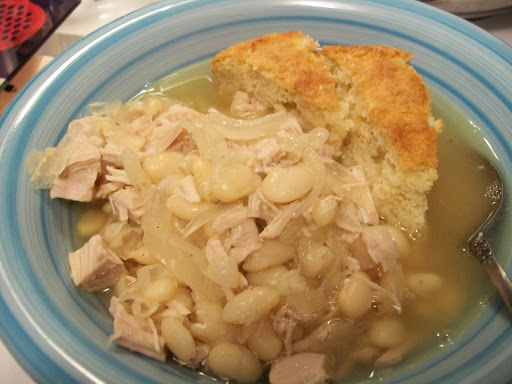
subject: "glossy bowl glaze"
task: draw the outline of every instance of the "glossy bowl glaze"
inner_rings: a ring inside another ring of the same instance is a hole
[[[112,330],[112,322],[102,299],[74,287],[69,276],[67,253],[74,248],[71,228],[72,212],[69,204],[50,200],[47,193],[33,190],[23,169],[28,150],[55,145],[65,131],[68,123],[85,112],[88,104],[95,101],[127,100],[153,81],[192,63],[212,57],[216,52],[238,41],[277,31],[300,30],[311,35],[322,44],[357,44],[390,45],[414,52],[413,63],[430,87],[452,100],[469,118],[490,144],[509,188],[512,170],[512,48],[462,19],[416,1],[261,0],[241,2],[237,0],[183,1],[163,1],[130,14],[88,35],[55,59],[24,88],[0,119],[0,333],[7,346],[34,379],[42,383],[162,383],[211,382],[208,378],[175,364],[162,364],[114,346],[107,348],[106,342]],[[512,376],[512,330],[510,319],[496,296],[489,303],[457,340],[439,352],[417,364],[404,367],[379,383],[506,383]],[[510,239],[503,235],[496,247],[500,259],[510,274],[508,254],[512,248]],[[510,233],[511,213],[510,204],[502,221],[502,233]]]

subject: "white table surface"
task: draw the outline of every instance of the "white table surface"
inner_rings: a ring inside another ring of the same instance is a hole
[[[149,4],[157,0],[102,0],[101,2],[92,0],[82,0],[82,2],[64,23],[60,26],[58,30],[41,49],[39,53],[46,55],[54,56],[68,45],[97,28],[127,13]],[[24,371],[0,341],[0,383],[9,384],[35,384],[34,380]],[[474,23],[512,46],[512,10],[500,15],[476,21]]]

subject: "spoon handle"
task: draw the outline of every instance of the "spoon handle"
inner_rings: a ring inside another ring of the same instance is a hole
[[[483,266],[490,277],[492,282],[502,297],[510,312],[512,313],[512,283],[504,270],[494,255],[492,255],[482,262]]]
[[[476,237],[471,240],[469,249],[471,254],[480,262],[490,277],[493,284],[500,294],[510,312],[512,313],[512,283],[504,270],[494,255],[490,244],[481,231]]]

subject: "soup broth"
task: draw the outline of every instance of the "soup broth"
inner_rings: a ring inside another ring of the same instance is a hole
[[[366,349],[365,340],[346,342],[347,335],[342,332],[340,338],[334,333],[329,350],[339,360],[332,379],[347,382],[374,382],[388,377],[424,361],[427,357],[456,342],[458,336],[480,312],[494,291],[482,267],[466,251],[467,239],[489,213],[491,201],[484,197],[486,188],[493,182],[493,175],[487,168],[485,158],[493,159],[492,152],[481,134],[461,112],[439,93],[432,89],[431,96],[434,116],[445,119],[445,132],[439,135],[438,146],[438,170],[439,176],[428,198],[427,223],[422,231],[411,234],[409,241],[410,252],[398,259],[406,276],[426,274],[434,274],[440,278],[441,290],[435,295],[416,295],[415,300],[403,306],[400,318],[405,330],[405,342],[398,348],[391,349],[385,358],[387,363],[380,367],[365,363],[365,359],[371,360],[371,352]],[[218,95],[210,69],[210,61],[205,61],[183,69],[156,82],[139,93],[133,99],[142,99],[146,94],[160,95],[180,101],[204,114],[212,107],[224,113],[228,113],[230,100],[225,100]],[[95,205],[79,206],[73,216],[79,224],[84,216],[101,210],[102,201]],[[358,325],[359,335],[366,335],[378,316],[378,307]],[[89,238],[77,236],[74,245],[80,246]],[[106,290],[103,297],[107,306],[113,292]],[[330,321],[335,328],[337,319]]]
[[[419,361],[452,343],[478,313],[493,291],[482,268],[466,251],[467,240],[489,212],[491,202],[484,197],[486,187],[493,182],[493,175],[487,168],[485,158],[492,158],[492,152],[479,132],[464,115],[441,94],[432,89],[431,94],[434,116],[445,119],[445,132],[439,136],[438,157],[439,161],[438,170],[439,176],[428,198],[429,207],[425,229],[411,236],[411,251],[407,257],[400,260],[406,274],[427,271],[437,274],[441,277],[443,288],[435,299],[418,296],[415,301],[405,307],[401,316],[405,323],[411,348],[404,347],[403,353],[410,353],[400,364],[391,368],[368,368],[349,359],[336,368],[335,378],[346,378],[347,372],[352,381],[378,380]],[[229,110],[229,101],[218,96],[208,60],[181,70],[153,84],[135,97],[139,98],[146,94],[159,94],[182,101],[204,114],[211,106],[221,111]]]

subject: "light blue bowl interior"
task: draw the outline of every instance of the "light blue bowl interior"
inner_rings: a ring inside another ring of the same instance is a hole
[[[465,21],[415,1],[350,1],[262,0],[258,1],[220,0],[216,1],[164,1],[124,17],[82,39],[50,63],[19,95],[0,119],[0,213],[0,333],[5,343],[29,373],[39,382],[178,383],[211,381],[199,374],[174,364],[165,365],[115,347],[107,348],[106,341],[112,330],[111,319],[101,299],[74,287],[69,276],[67,254],[73,247],[71,224],[72,212],[69,204],[50,200],[47,193],[33,190],[24,170],[27,151],[55,145],[65,131],[68,123],[86,112],[86,106],[93,101],[127,100],[154,81],[182,67],[213,56],[218,51],[236,42],[271,32],[299,30],[311,35],[322,44],[356,44],[389,45],[414,52],[413,63],[428,84],[455,103],[482,132],[492,147],[509,188],[512,171],[512,48]],[[510,320],[497,297],[454,343],[435,355],[380,382],[453,383],[507,382],[511,376],[512,340]],[[512,214],[509,206],[501,220],[501,233],[511,233]],[[511,240],[500,235],[497,246],[498,255],[510,254]],[[508,259],[502,258],[510,275],[512,270]]]

